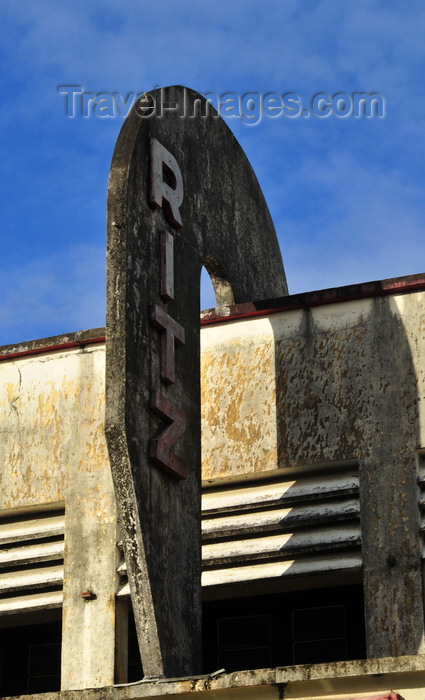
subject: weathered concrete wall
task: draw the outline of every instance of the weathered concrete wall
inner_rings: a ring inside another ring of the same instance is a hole
[[[204,480],[276,469],[278,465],[277,438],[276,389],[273,327],[267,317],[202,328],[201,336],[201,401],[202,423],[202,460]]]
[[[368,424],[371,409],[384,428],[398,434],[407,414],[415,422],[404,425],[412,433],[415,448],[425,441],[425,407],[422,398],[425,392],[425,364],[423,343],[425,330],[423,294],[415,293],[383,298],[360,300],[278,313],[262,318],[253,318],[203,327],[201,335],[203,462],[203,478],[207,479],[347,458],[360,457],[378,426]],[[391,412],[390,391],[395,392],[396,405]],[[382,376],[386,372],[391,375],[391,383]]]
[[[398,300],[390,297],[296,312],[294,320],[298,327],[295,333],[284,327],[283,319],[272,319],[276,334],[276,365],[278,405],[278,443],[279,459],[282,465],[356,457],[359,461],[364,568],[364,586],[369,656],[414,653],[423,649],[423,624],[419,529],[416,477],[416,449],[422,444],[419,413],[418,377],[423,369],[423,359],[413,357],[411,347],[418,348],[423,332],[423,310],[416,294]]]
[[[369,656],[412,654],[422,651],[423,625],[416,473],[416,451],[425,444],[424,292],[418,292],[282,312],[263,317],[224,323],[202,328],[203,479],[231,476],[238,477],[329,461],[356,458],[360,468],[364,577]],[[0,509],[6,511],[66,503],[66,534],[63,669],[63,688],[98,687],[113,684],[114,646],[114,596],[116,589],[116,512],[103,428],[104,392],[104,345],[96,345],[7,360],[0,363],[0,402],[2,416]],[[91,588],[97,599],[85,603],[80,594]]]
[[[0,446],[1,478],[0,507],[2,511],[23,508],[35,509],[55,503],[65,504],[65,570],[63,615],[62,688],[97,687],[114,683],[114,644],[116,573],[116,524],[115,501],[104,435],[104,345],[81,350],[77,349],[25,357],[0,363],[0,404],[3,415]],[[90,588],[98,597],[88,603],[81,597],[81,593]]]
[[[416,474],[416,451],[424,442],[424,341],[425,320],[423,292],[403,295],[373,298],[273,314],[261,321],[251,319],[205,329],[203,335],[203,448],[204,478],[233,475],[355,458],[359,461],[366,612],[369,656],[413,654],[423,649],[423,612]],[[276,408],[264,408],[276,391]],[[260,323],[267,327],[256,336],[255,327]],[[244,431],[243,417],[253,428]]]
[[[59,693],[47,693],[35,697],[45,700],[136,700],[153,697],[159,700],[172,697],[187,700],[198,697],[203,693],[211,700],[280,700],[284,698],[302,700],[336,700],[358,698],[366,700],[398,700],[398,696],[403,700],[422,700],[425,683],[425,656],[409,657],[392,658],[287,667],[242,671],[229,674],[224,673],[214,676],[200,676],[193,678],[152,680],[120,687],[111,687]]]

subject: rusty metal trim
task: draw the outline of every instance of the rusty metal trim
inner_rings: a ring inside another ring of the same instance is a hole
[[[37,347],[16,352],[5,353],[0,355],[0,361],[12,360],[28,356],[42,354],[47,354],[53,352],[77,348],[83,349],[86,345],[100,344],[105,342],[105,336],[101,336],[94,338],[89,338],[82,340],[75,340],[56,344]]]
[[[425,272],[421,274],[344,286],[308,292],[270,300],[249,302],[236,305],[209,309],[201,312],[201,326],[250,318],[266,316],[276,313],[304,308],[309,308],[363,299],[400,294],[412,293],[416,291],[425,291]]]

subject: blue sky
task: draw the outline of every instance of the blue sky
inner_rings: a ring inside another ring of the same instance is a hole
[[[247,0],[232,2],[195,0],[175,1],[85,0],[2,0],[2,34],[0,53],[2,81],[0,162],[1,174],[0,345],[104,325],[106,187],[111,156],[123,118],[66,117],[65,96],[56,91],[59,85],[79,85],[88,92],[139,93],[157,86],[183,84],[203,93],[296,93],[307,108],[313,95],[377,91],[386,99],[384,118],[326,117],[265,117],[254,127],[237,119],[227,120],[251,162],[267,200],[279,237],[290,293],[417,273],[424,271],[425,190],[424,126],[425,6],[422,0],[401,3],[390,0]]]

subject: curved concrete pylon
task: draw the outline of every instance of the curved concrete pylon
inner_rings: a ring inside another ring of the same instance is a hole
[[[108,210],[106,432],[122,530],[135,619],[145,676],[179,676],[199,673],[201,661],[201,587],[200,491],[201,487],[199,294],[201,265],[209,270],[219,304],[238,303],[287,295],[286,280],[275,231],[262,193],[248,160],[226,124],[200,95],[184,87],[171,87],[148,93],[137,103],[122,127],[112,159],[109,183]]]

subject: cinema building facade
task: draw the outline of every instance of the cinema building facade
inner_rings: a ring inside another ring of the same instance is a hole
[[[108,347],[110,327],[3,347],[0,351],[0,400],[2,407],[0,534],[0,695],[48,694],[49,700],[66,698],[126,700],[149,697],[249,698],[423,698],[425,681],[423,573],[423,528],[425,444],[425,275],[421,275],[301,294],[264,296],[258,301],[223,298],[223,278],[210,258],[205,258],[221,305],[200,315],[200,419],[197,425],[202,445],[202,662],[189,674],[151,673],[156,657],[140,643],[140,628],[149,621],[149,601],[139,605],[136,560],[124,511],[132,508],[130,487],[118,484],[120,474],[105,426],[105,398],[109,401]],[[166,430],[140,439],[142,457],[165,491],[183,492],[196,466],[196,440],[185,445],[185,435],[195,430],[183,393],[185,376],[196,375],[199,358],[190,343],[191,323],[173,302],[184,292],[166,259],[183,239],[174,232],[160,238],[158,298],[149,305],[145,356],[151,359],[157,390],[134,396],[140,406],[181,431],[164,445]],[[172,573],[159,603],[152,590],[152,608],[160,621],[173,606],[184,611],[190,603],[181,588],[174,552],[196,524],[194,515],[173,502],[168,511],[149,480],[151,531],[158,534],[156,558],[166,551]],[[180,179],[174,176],[182,153],[162,125],[160,163],[165,185],[178,193]],[[159,656],[170,669],[182,662],[167,651],[167,632],[158,622]],[[140,576],[141,588],[155,578],[149,569],[150,543],[141,518],[141,553],[146,549],[147,575]],[[173,205],[159,199],[152,216],[178,220]],[[137,436],[129,438],[122,463],[136,464]],[[182,647],[194,624],[182,614]],[[136,367],[128,336],[122,361]],[[138,303],[127,298],[127,333]],[[185,233],[184,200],[180,197],[182,221]],[[150,168],[155,172],[155,152],[151,150]],[[193,354],[192,364],[184,354],[186,345]],[[188,560],[186,576],[197,567]],[[135,381],[127,366],[127,383]]]

